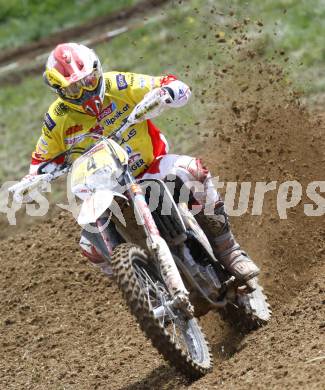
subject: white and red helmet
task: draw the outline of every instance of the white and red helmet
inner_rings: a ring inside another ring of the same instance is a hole
[[[46,83],[58,93],[61,98],[66,104],[72,108],[92,116],[98,116],[102,109],[105,91],[105,83],[103,78],[103,74],[100,62],[94,51],[83,45],[75,43],[64,43],[58,45],[51,53],[47,61],[44,76]]]

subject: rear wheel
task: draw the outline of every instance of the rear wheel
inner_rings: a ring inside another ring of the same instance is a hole
[[[195,318],[189,319],[171,305],[172,299],[160,276],[147,253],[135,244],[120,244],[115,250],[112,257],[112,266],[120,289],[132,313],[136,318],[142,329],[151,340],[154,347],[175,367],[191,378],[197,378],[207,373],[212,367],[212,360],[205,337]]]
[[[238,292],[235,303],[230,303],[221,311],[222,317],[233,325],[242,329],[248,330],[257,329],[257,328],[267,324],[271,317],[272,312],[266,296],[263,292],[263,288],[256,282],[256,289],[250,293],[242,293]]]

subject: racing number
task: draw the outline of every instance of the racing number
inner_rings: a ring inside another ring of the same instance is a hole
[[[96,164],[93,156],[92,156],[88,159],[87,164],[87,170],[90,171],[92,169],[96,169]]]

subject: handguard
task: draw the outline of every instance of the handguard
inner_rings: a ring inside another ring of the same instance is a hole
[[[13,198],[15,202],[20,203],[29,203],[33,201],[34,197],[37,193],[46,191],[47,183],[54,179],[52,174],[44,174],[40,175],[28,175],[24,177],[21,181],[12,186],[7,190],[13,194]]]

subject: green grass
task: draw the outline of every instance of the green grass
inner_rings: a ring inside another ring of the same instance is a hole
[[[244,18],[250,17],[251,22],[244,28],[251,40],[250,45],[258,50],[259,55],[258,60],[269,59],[286,65],[289,76],[300,86],[310,92],[318,88],[324,90],[325,81],[321,84],[308,82],[309,75],[324,69],[324,49],[321,42],[325,34],[323,20],[323,0],[293,2],[289,0],[265,1],[253,0],[249,2],[240,0],[211,2],[203,0],[188,0],[181,3],[175,2],[162,13],[161,18],[142,27],[119,36],[111,41],[99,45],[95,48],[102,61],[105,70],[129,71],[157,75],[164,73],[174,73],[191,85],[193,92],[192,102],[185,109],[171,110],[155,121],[167,136],[174,152],[181,153],[192,153],[198,142],[198,132],[205,133],[204,122],[211,114],[212,101],[206,98],[206,90],[213,94],[211,83],[211,75],[215,69],[219,69],[236,61],[237,51],[232,39],[240,34],[232,29],[236,21],[242,22]],[[27,78],[22,84],[9,86],[0,89],[0,132],[2,139],[0,146],[0,181],[21,177],[27,171],[31,152],[39,135],[44,113],[54,97],[48,88],[42,84],[41,76]],[[218,32],[225,36],[226,43],[220,43],[215,36]],[[286,55],[273,55],[283,49]],[[262,28],[255,22],[260,19],[264,24]],[[283,62],[286,56],[290,57],[289,62]],[[95,4],[103,4],[100,0]],[[226,103],[220,100],[221,105]]]
[[[245,12],[251,14],[252,12],[265,22],[266,26],[266,33],[273,35],[274,47],[280,46],[285,50],[293,54],[298,60],[303,62],[305,66],[313,66],[318,63],[323,63],[325,60],[324,36],[325,30],[325,0],[283,0],[261,1],[252,1],[248,3],[241,0],[234,2],[240,5],[247,4],[247,8],[244,8]]]
[[[248,2],[244,0],[233,0],[232,7],[239,17],[247,16],[263,22],[262,33],[259,39],[264,41],[264,46],[265,54],[272,58],[275,50],[283,50],[286,56],[290,58],[287,68],[291,71],[291,76],[299,87],[304,90],[305,94],[309,94],[317,92],[323,92],[325,89],[325,47],[324,43],[325,31],[325,0],[252,0]]]
[[[193,63],[192,39],[205,31],[205,25],[193,17],[193,5],[200,1],[192,1],[192,7],[185,7],[170,9],[166,18],[158,22],[150,23],[146,26],[122,35],[107,43],[99,45],[95,48],[102,61],[104,70],[122,70],[158,75],[165,73],[174,73],[189,83],[194,89],[203,82],[207,64],[205,60],[208,55],[208,49],[198,43],[199,50]],[[1,89],[0,94],[0,113],[2,117],[10,117],[7,123],[0,123],[0,133],[4,137],[0,147],[0,161],[7,161],[0,167],[0,181],[10,178],[19,177],[27,171],[30,159],[30,155],[39,136],[43,116],[54,97],[50,90],[42,83],[41,74],[37,77],[29,77],[18,86],[8,86]],[[179,152],[188,150],[195,142],[195,124],[204,114],[204,107],[198,96],[187,109],[177,110],[172,110],[161,118],[157,122],[167,135],[171,142],[172,149]],[[191,67],[189,71],[187,65]]]
[[[63,0],[0,0],[0,49],[15,47],[31,41],[37,40],[52,33],[59,31],[63,28],[71,27],[80,24],[98,16],[122,9],[136,3],[136,0],[95,0],[71,0],[67,1]]]

